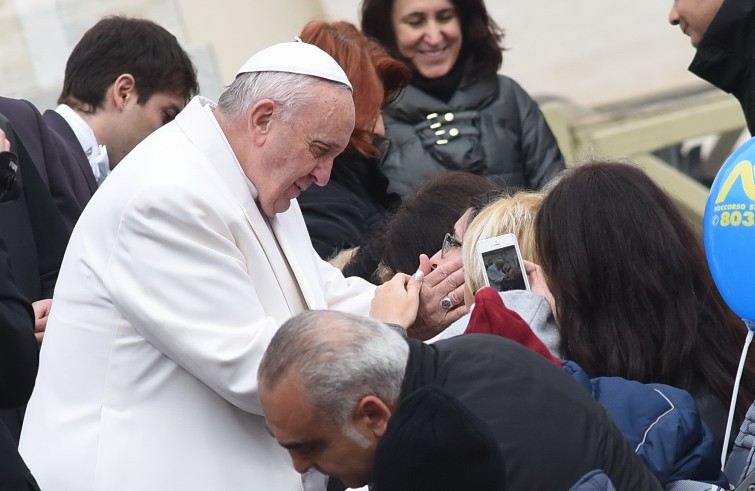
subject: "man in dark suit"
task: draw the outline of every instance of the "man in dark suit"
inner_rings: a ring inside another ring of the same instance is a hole
[[[0,239],[0,409],[13,408],[26,403],[31,395],[38,366],[38,353],[33,334],[34,319],[32,309],[28,302],[22,297],[13,280],[5,244]],[[18,452],[18,438],[0,420],[0,489],[15,490],[39,490],[35,481]]]
[[[28,101],[0,98],[0,112],[10,120],[20,138],[25,144],[42,179],[46,183],[69,230],[73,228],[83,208],[113,167],[137,144],[153,131],[171,120],[198,91],[196,71],[188,55],[169,32],[151,21],[121,17],[106,17],[88,30],[73,50],[67,62],[63,87],[55,110],[47,110],[42,117]]]
[[[10,429],[4,422],[6,418],[0,418],[0,490],[38,490],[37,484],[17,451],[18,435],[14,427],[17,408],[27,403],[33,389],[38,366],[38,357],[37,344],[34,339],[34,315],[30,304],[23,297],[16,286],[10,266],[6,244],[0,238],[0,409],[11,409],[2,416],[8,416],[11,424]],[[5,137],[4,131],[0,130],[0,203],[12,203],[20,197],[21,183],[18,158],[10,152],[10,143]]]
[[[10,273],[14,279],[15,287],[26,302],[32,302],[34,317],[30,329],[32,337],[36,334],[37,340],[41,342],[46,324],[55,284],[70,233],[64,224],[49,192],[32,162],[29,153],[6,119],[0,114],[0,141],[14,152],[13,162],[17,167],[15,174],[15,199],[0,201],[0,237],[4,242],[3,254],[9,258]],[[5,430],[18,442],[24,410],[19,407],[8,409],[8,404],[1,404],[0,408],[9,410],[0,411],[0,422],[5,423]]]
[[[33,315],[31,307],[19,293],[11,274],[5,245],[0,239],[0,408],[12,408],[26,403],[31,395],[38,366],[38,356],[37,347],[32,333]],[[4,424],[0,421],[0,489],[27,490],[38,490],[37,484],[17,451],[18,440]]]
[[[26,299],[34,304],[35,310],[46,310],[36,304],[51,299],[70,232],[65,226],[48,190],[37,171],[30,153],[15,129],[4,116],[0,113],[0,133],[3,141],[8,140],[10,147],[17,158],[18,169],[16,175],[19,192],[17,199],[0,203],[0,235],[6,244],[12,270],[18,289]]]

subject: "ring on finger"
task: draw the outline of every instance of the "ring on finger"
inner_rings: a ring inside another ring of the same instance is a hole
[[[448,310],[452,309],[454,305],[454,304],[450,297],[446,296],[441,300],[440,305],[443,309]]]

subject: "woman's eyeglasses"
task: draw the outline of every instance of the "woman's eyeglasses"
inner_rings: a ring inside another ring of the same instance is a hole
[[[462,247],[462,242],[458,240],[450,233],[446,233],[442,244],[441,253],[441,258],[443,258],[452,248],[457,247]]]

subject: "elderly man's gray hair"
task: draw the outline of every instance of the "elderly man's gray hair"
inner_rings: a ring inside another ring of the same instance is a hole
[[[234,81],[221,95],[218,102],[218,110],[227,117],[233,120],[239,120],[245,117],[256,103],[265,99],[271,99],[279,109],[279,116],[284,123],[290,125],[299,109],[317,100],[317,95],[314,89],[318,86],[328,86],[350,91],[346,85],[312,76],[282,72],[255,72],[240,74]]]
[[[258,376],[260,383],[271,389],[285,376],[293,373],[300,376],[311,402],[323,417],[339,425],[348,423],[355,407],[361,398],[367,395],[375,395],[387,404],[393,404],[398,400],[409,354],[409,346],[402,330],[368,318],[334,311],[309,311],[297,315],[285,322],[273,337],[261,362]]]

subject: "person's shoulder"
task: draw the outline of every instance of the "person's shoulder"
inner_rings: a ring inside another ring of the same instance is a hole
[[[504,96],[515,97],[519,100],[524,100],[528,102],[533,100],[532,96],[514,79],[506,75],[500,74],[496,74],[497,80],[500,92]]]
[[[0,96],[0,112],[10,119],[11,115],[6,113],[22,113],[31,116],[38,117],[40,114],[37,108],[28,100],[11,98]]]
[[[21,137],[26,139],[33,138],[33,133],[38,134],[46,130],[44,121],[41,114],[34,104],[24,99],[17,99],[0,96],[0,113],[11,125]]]
[[[468,333],[462,335],[440,340],[433,344],[442,352],[446,351],[451,353],[472,352],[479,356],[491,355],[499,358],[501,353],[506,353],[516,357],[521,356],[527,358],[531,356],[538,359],[540,355],[536,355],[530,350],[513,341],[501,336],[485,333]],[[507,359],[507,363],[512,360]]]

